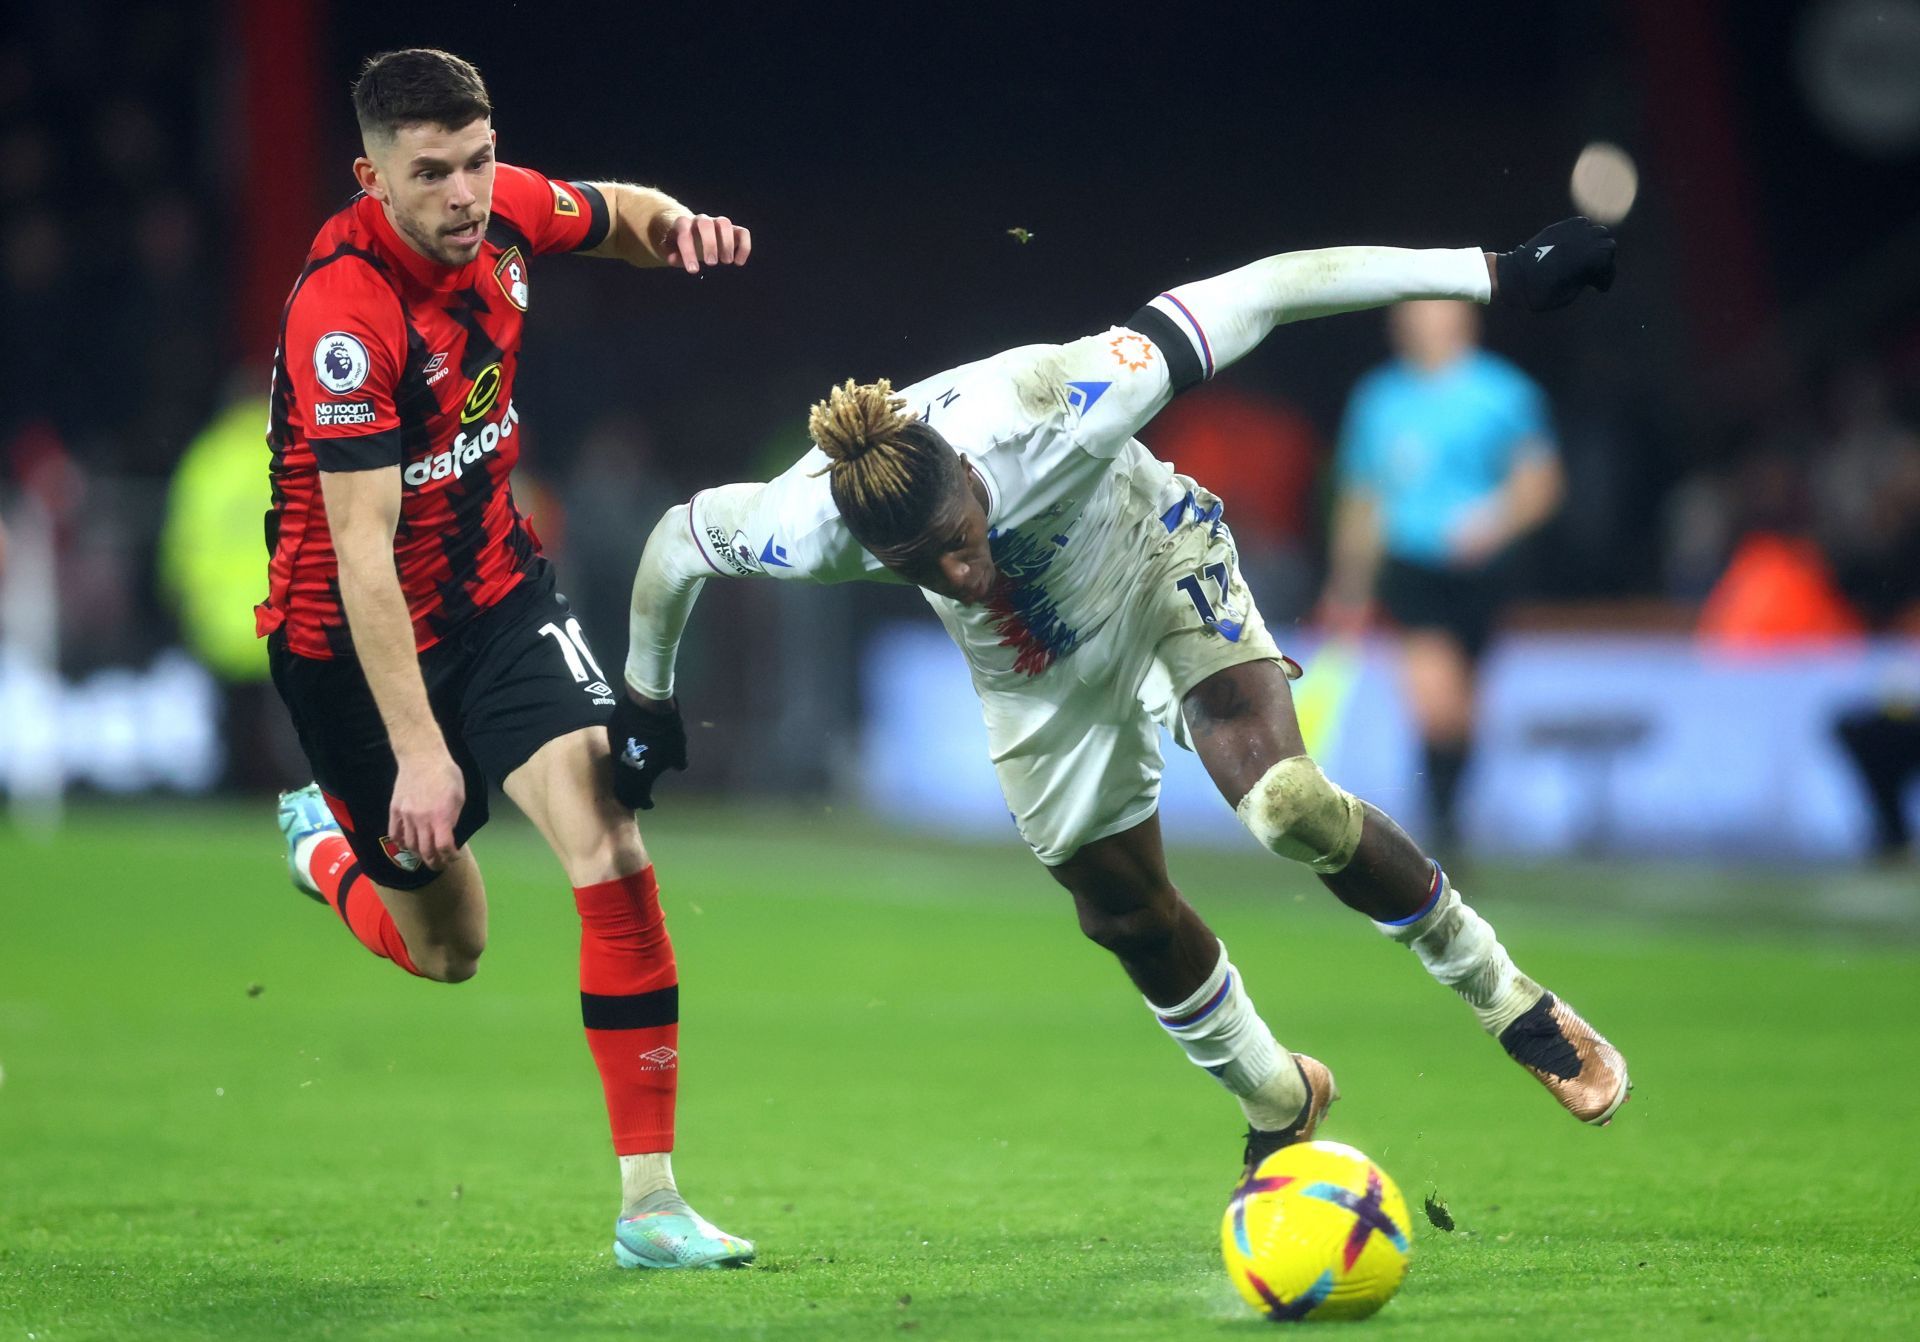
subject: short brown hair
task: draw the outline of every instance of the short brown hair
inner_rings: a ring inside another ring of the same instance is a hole
[[[491,103],[479,71],[468,61],[439,49],[415,48],[382,53],[367,60],[353,86],[352,95],[357,120],[364,137],[390,137],[403,127],[422,123],[456,130],[492,113]]]

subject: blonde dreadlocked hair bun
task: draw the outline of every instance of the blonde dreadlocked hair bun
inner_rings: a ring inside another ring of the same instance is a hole
[[[857,540],[870,550],[905,548],[918,541],[953,489],[962,484],[958,455],[933,428],[912,414],[886,378],[862,386],[849,379],[810,408],[808,434],[831,461],[826,471],[835,504]]]

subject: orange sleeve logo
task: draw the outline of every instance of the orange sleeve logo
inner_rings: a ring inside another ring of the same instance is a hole
[[[1134,332],[1125,332],[1112,338],[1109,344],[1116,362],[1132,371],[1139,371],[1148,367],[1154,359],[1154,348],[1146,338]]]

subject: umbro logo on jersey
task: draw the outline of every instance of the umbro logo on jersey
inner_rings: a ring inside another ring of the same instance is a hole
[[[448,357],[446,351],[433,354],[422,368],[426,376],[426,385],[433,386],[448,375],[452,370],[446,366]]]
[[[558,182],[549,182],[555,198],[554,207],[554,214],[567,217],[577,217],[580,212],[579,203],[569,190]]]
[[[614,702],[611,689],[605,682],[597,680],[583,687],[583,691],[588,694],[595,704],[601,706],[612,706]]]
[[[1539,260],[1543,259],[1554,248],[1555,244],[1547,244],[1537,248],[1535,252],[1535,259]]]
[[[774,541],[770,539],[759,555],[761,563],[784,567],[791,567],[786,550]]]

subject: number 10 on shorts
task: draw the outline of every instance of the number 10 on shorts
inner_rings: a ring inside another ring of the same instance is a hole
[[[612,692],[605,679],[604,674],[589,649],[577,619],[569,618],[563,627],[551,622],[540,627],[538,633],[543,636],[551,636],[559,647],[569,671],[576,683],[586,685],[587,692],[598,697],[610,697]]]

